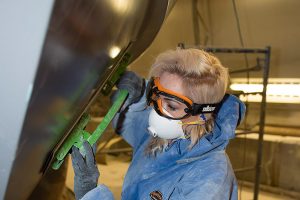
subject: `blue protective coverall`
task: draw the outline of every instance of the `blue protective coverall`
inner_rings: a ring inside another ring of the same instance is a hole
[[[115,127],[118,126],[117,131],[133,148],[133,158],[125,178],[122,191],[122,199],[126,200],[145,199],[151,199],[150,194],[155,194],[162,199],[215,200],[236,200],[238,195],[236,179],[230,162],[225,151],[230,139],[235,138],[235,130],[238,122],[243,118],[245,111],[245,106],[239,99],[234,96],[230,95],[224,103],[218,113],[212,133],[203,136],[195,146],[191,150],[187,149],[191,141],[187,139],[177,139],[166,148],[164,152],[160,153],[155,157],[149,157],[144,154],[145,149],[151,136],[147,131],[150,108],[145,109],[145,96],[137,103],[130,106],[124,118],[117,115],[113,123]],[[82,199],[95,199],[104,200],[113,199],[113,195],[107,187],[103,185],[99,186],[87,193]]]

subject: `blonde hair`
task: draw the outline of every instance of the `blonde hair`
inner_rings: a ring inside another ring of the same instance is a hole
[[[159,77],[165,72],[179,76],[182,80],[183,85],[182,86],[185,92],[185,96],[189,97],[194,102],[200,104],[219,103],[225,95],[229,78],[228,71],[215,56],[202,50],[196,49],[179,49],[175,50],[169,50],[159,55],[156,59],[150,70],[149,77]],[[212,131],[214,123],[214,119],[212,114],[204,114],[207,120],[204,125],[190,125],[190,135],[191,142],[190,149],[197,143],[204,134]],[[154,155],[158,152],[161,152],[167,144],[168,140],[153,138],[149,143],[145,153]]]

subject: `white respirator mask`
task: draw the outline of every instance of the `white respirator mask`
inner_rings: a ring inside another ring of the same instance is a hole
[[[154,109],[152,109],[149,116],[149,125],[148,130],[153,136],[154,137],[159,137],[163,139],[168,139],[185,138],[185,135],[182,128],[182,124],[181,120],[178,120],[168,119],[159,115]]]

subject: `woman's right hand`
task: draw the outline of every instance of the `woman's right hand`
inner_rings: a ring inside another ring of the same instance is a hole
[[[94,157],[96,146],[91,147],[91,146],[87,141],[83,141],[83,145],[85,152],[85,156],[82,155],[77,147],[73,146],[71,155],[74,172],[75,176],[74,177],[74,191],[76,200],[80,199],[88,192],[93,189],[97,187],[98,179],[100,174],[99,173],[95,159],[95,155]]]

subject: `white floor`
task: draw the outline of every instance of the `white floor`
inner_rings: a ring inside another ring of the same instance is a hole
[[[117,157],[113,156],[107,156],[107,165],[101,164],[98,165],[98,169],[100,170],[100,176],[99,183],[102,183],[109,187],[113,193],[116,200],[121,200],[121,194],[122,182],[123,180],[129,165],[128,159],[121,156]],[[259,196],[259,200],[296,200],[289,197],[271,193],[260,191]],[[253,189],[248,187],[243,186],[243,188],[239,196],[239,200],[253,200]],[[74,175],[72,167],[71,161],[69,158],[69,165],[66,183],[67,187],[73,190],[73,179]]]

